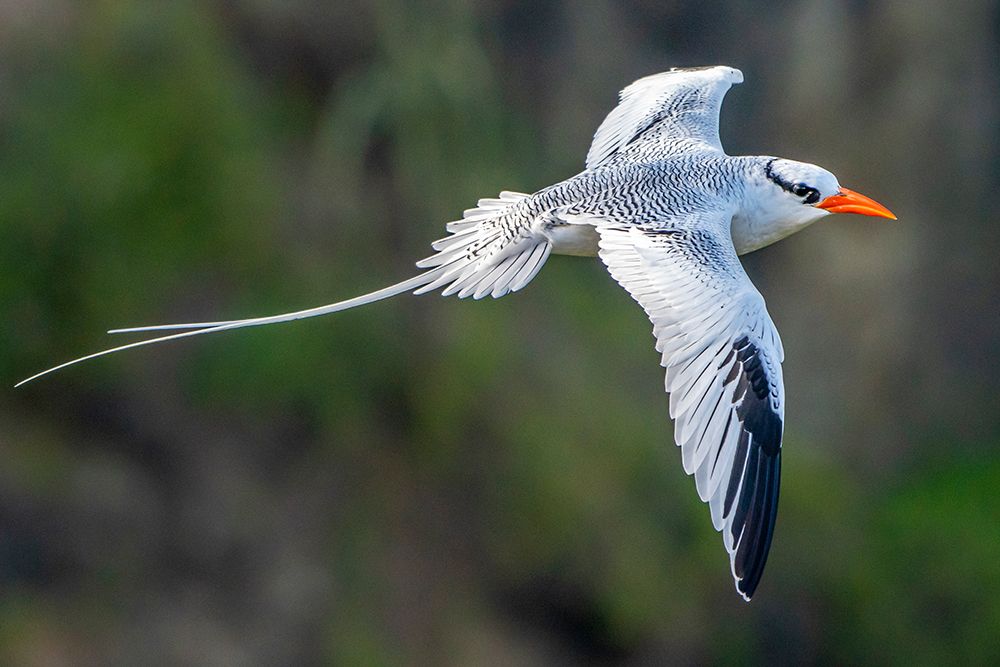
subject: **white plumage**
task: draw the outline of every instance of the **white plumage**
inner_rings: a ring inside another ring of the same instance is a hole
[[[740,70],[721,66],[668,71],[640,79],[623,90],[619,104],[598,127],[582,173],[530,195],[504,191],[495,199],[482,199],[459,220],[447,224],[448,236],[431,244],[436,253],[416,263],[425,272],[382,290],[325,306],[270,317],[115,329],[111,333],[186,330],[101,351],[35,374],[20,384],[81,361],[138,346],[231,329],[283,322],[328,314],[408,292],[496,298],[523,288],[541,269],[550,253],[599,256],[611,274],[643,308],[652,322],[684,470],[694,476],[698,495],[709,505],[713,526],[722,533],[738,591],[749,601],[761,578],[773,532],[777,506],[784,411],[781,341],[760,297],[736,256],[770,244],[834,211],[893,217],[889,211],[872,200],[840,187],[834,175],[813,165],[765,156],[731,157],[723,153],[718,130],[719,111],[727,89],[744,79]]]

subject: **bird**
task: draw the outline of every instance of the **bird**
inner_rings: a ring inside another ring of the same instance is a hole
[[[738,257],[781,240],[830,214],[849,213],[896,220],[895,215],[873,199],[841,186],[833,173],[813,164],[772,156],[729,156],[723,149],[719,133],[720,106],[731,85],[744,82],[741,70],[727,66],[676,68],[639,79],[620,91],[619,101],[596,130],[581,173],[530,194],[502,190],[498,197],[483,199],[446,227],[448,235],[432,243],[434,254],[415,263],[421,271],[409,279],[365,295],[306,310],[255,318],[120,328],[107,333],[177,332],[122,345],[71,360],[22,380],[18,386],[76,363],[127,349],[199,335],[315,317],[353,308],[409,292],[499,298],[528,286],[551,254],[597,257],[649,317],[665,374],[665,388],[684,471],[694,477],[697,494],[708,506],[713,527],[721,533],[737,591],[748,602],[759,585],[774,533],[779,492],[785,399],[782,375],[783,346],[763,299],[744,270]]]

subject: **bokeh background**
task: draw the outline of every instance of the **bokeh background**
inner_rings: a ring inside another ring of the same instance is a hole
[[[0,660],[5,664],[300,664],[529,665],[783,662],[917,664],[1000,662],[1000,240],[995,211],[1000,180],[1000,11],[996,2],[675,2],[252,0],[138,1],[3,0],[0,4],[0,550]],[[898,213],[899,223],[837,216],[744,260],[785,340],[788,404],[781,508],[768,570],[751,605],[734,593],[726,555],[673,445],[660,370],[646,317],[595,260],[555,257],[527,290],[494,302],[407,296],[333,317],[146,348],[73,368],[15,391],[12,383],[46,366],[116,342],[101,333],[112,326],[270,314],[339,300],[404,279],[461,210],[502,189],[532,191],[580,171],[591,134],[627,82],[665,68],[717,63],[739,66],[747,79],[726,98],[721,134],[730,154],[773,154],[820,163]]]

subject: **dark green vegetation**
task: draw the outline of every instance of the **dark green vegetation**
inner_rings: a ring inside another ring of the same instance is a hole
[[[635,3],[435,2],[418,10],[406,2],[103,2],[88,11],[49,1],[0,4],[0,379],[0,631],[0,662],[7,664],[360,664],[536,664],[788,661],[929,664],[1000,662],[1000,395],[997,354],[1000,255],[995,210],[999,185],[998,11],[993,3],[964,3],[961,10],[926,0],[865,9],[864,3],[793,4]],[[661,378],[646,317],[596,261],[554,257],[529,289],[493,303],[410,296],[327,318],[135,351],[70,369],[14,392],[13,382],[48,365],[105,346],[109,326],[266,314],[338,300],[406,278],[459,211],[502,189],[533,190],[580,170],[591,134],[623,85],[654,70],[718,62],[743,68],[748,82],[729,93],[722,137],[731,153],[770,153],[820,163],[899,214],[900,223],[834,217],[746,261],[785,340],[788,405],[781,506],[769,567],[750,606],[734,592],[725,553],[672,442]]]

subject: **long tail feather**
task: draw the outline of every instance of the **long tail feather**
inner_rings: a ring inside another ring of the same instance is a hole
[[[531,230],[532,218],[518,219],[511,211],[530,196],[525,194],[503,191],[499,198],[479,200],[477,207],[466,211],[463,219],[445,225],[451,235],[434,243],[435,254],[417,263],[417,267],[429,270],[410,279],[375,292],[344,301],[315,308],[273,316],[224,321],[167,324],[110,329],[110,334],[167,331],[180,332],[118,346],[69,361],[36,374],[16,384],[16,388],[50,373],[84,361],[136,347],[232,329],[285,322],[328,314],[367,304],[409,291],[420,294],[443,288],[442,296],[456,294],[461,298],[472,296],[477,299],[490,295],[496,298],[524,287],[540,268],[552,249],[548,238],[536,237]],[[507,214],[514,215],[514,219],[503,219]]]
[[[78,363],[128,349],[182,338],[240,328],[280,323],[324,315],[345,310],[391,297],[416,289],[436,280],[443,271],[439,268],[377,291],[340,302],[304,310],[271,316],[221,322],[160,325],[114,330],[124,332],[181,329],[196,329],[126,344],[87,355],[61,364],[35,374],[17,383],[16,388],[48,374]]]
[[[177,323],[157,325],[150,325],[110,329],[105,332],[108,334],[119,334],[155,331],[211,328],[231,324],[242,320],[233,320],[229,321],[204,322],[190,323]]]

